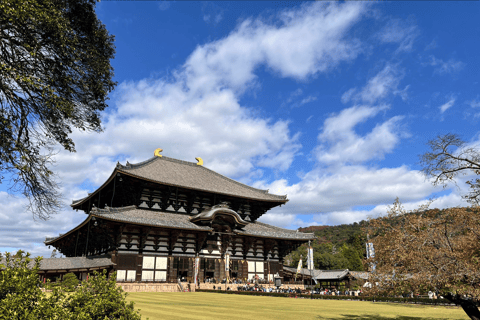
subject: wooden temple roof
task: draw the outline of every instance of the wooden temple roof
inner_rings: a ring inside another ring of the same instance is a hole
[[[349,269],[329,270],[318,270],[320,269],[310,270],[303,267],[299,273],[306,277],[310,277],[313,276],[313,279],[320,280],[340,280],[344,279],[348,277],[358,279],[368,280],[369,273],[362,271],[350,271]],[[292,274],[290,275],[294,275],[298,272],[296,268],[287,266],[283,266],[283,271]]]
[[[44,272],[56,270],[67,270],[71,271],[75,270],[88,269],[107,268],[114,265],[109,255],[104,255],[102,256],[79,257],[57,258],[43,258],[40,262],[39,270]],[[29,264],[29,267],[33,268],[34,264],[34,258]],[[7,262],[3,258],[0,262],[4,264]]]
[[[169,186],[182,188],[235,197],[280,204],[285,204],[288,200],[286,195],[277,195],[271,194],[266,190],[254,188],[229,178],[196,163],[175,159],[163,156],[161,157],[155,156],[145,161],[135,164],[126,163],[126,166],[118,163],[114,171],[110,177],[99,189],[83,199],[74,200],[71,206],[74,207],[84,202],[95,195],[102,187],[106,185],[119,173],[127,175],[147,181]]]
[[[114,264],[111,260],[111,256],[98,256],[94,257],[80,257],[58,258],[44,258],[40,263],[40,271],[57,270],[73,270],[84,269],[103,268],[113,266]]]
[[[54,238],[47,238],[44,244],[49,245],[62,238],[74,232],[80,227],[83,226],[93,217],[115,222],[147,226],[197,231],[203,231],[208,232],[214,230],[208,226],[198,225],[191,221],[192,217],[191,215],[159,211],[139,208],[135,206],[130,206],[119,208],[112,208],[108,207],[103,209],[93,208],[89,216],[77,227],[71,230],[67,233]],[[250,236],[290,240],[310,240],[315,238],[314,233],[304,233],[293,230],[284,229],[256,221],[254,222],[249,222],[245,227],[232,231],[236,234],[246,236]]]

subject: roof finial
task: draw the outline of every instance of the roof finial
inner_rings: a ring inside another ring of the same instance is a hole
[[[198,165],[203,166],[203,162],[202,158],[198,157],[194,158],[198,161],[197,164]]]
[[[163,149],[159,148],[157,148],[154,152],[154,156],[161,157],[163,156],[159,153],[163,151]]]

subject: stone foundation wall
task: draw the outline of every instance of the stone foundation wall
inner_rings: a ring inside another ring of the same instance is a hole
[[[237,291],[238,286],[242,286],[245,284],[226,284],[228,285],[222,284],[204,283],[200,283],[199,289],[208,290],[214,290],[213,288],[215,285],[215,290],[225,290],[226,287],[233,291]],[[305,290],[305,285],[291,285],[285,284],[280,287],[281,289],[294,288],[300,288],[301,290]],[[273,285],[266,284],[262,284],[262,287],[267,289],[271,287],[275,290],[277,288]],[[252,286],[254,285],[250,285],[248,286]]]
[[[126,292],[181,292],[180,286],[176,283],[137,283],[116,283]],[[201,283],[197,287],[198,289],[209,290],[214,290],[214,285],[216,290],[225,290],[225,288],[230,288],[231,291],[237,291],[238,286],[243,286],[243,284],[227,284],[225,287],[225,284]],[[191,292],[195,292],[195,285],[192,283],[182,283],[183,289]],[[305,285],[291,285],[285,284],[279,287],[283,289],[292,288],[300,288],[301,290],[305,290]],[[277,288],[273,285],[265,284],[261,286],[267,289],[271,287],[275,289]]]
[[[117,283],[117,285],[121,287],[126,292],[181,292],[180,286],[176,283]],[[191,292],[195,292],[195,286],[192,284],[182,283],[183,289]]]

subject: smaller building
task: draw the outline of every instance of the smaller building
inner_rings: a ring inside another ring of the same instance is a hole
[[[310,270],[303,268],[297,275],[297,269],[293,267],[283,266],[284,278],[285,283],[297,284],[301,283],[309,286],[312,283],[328,289],[337,289],[341,290],[348,289],[353,289],[358,286],[361,287],[368,279],[368,272],[358,271],[350,271],[349,269],[333,270]]]
[[[44,258],[40,263],[40,269],[38,273],[44,283],[47,279],[53,282],[58,279],[62,280],[64,275],[68,273],[74,273],[79,280],[86,280],[89,274],[91,274],[95,271],[101,272],[105,269],[109,272],[113,270],[114,264],[109,256],[92,256],[88,257],[55,258]]]

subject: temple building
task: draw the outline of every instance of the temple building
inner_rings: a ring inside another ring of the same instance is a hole
[[[83,199],[73,201],[71,208],[84,211],[87,216],[85,220],[73,229],[54,238],[47,238],[44,244],[54,247],[68,258],[48,259],[49,268],[42,271],[45,278],[68,271],[64,265],[72,265],[72,270],[83,279],[92,267],[117,271],[117,282],[162,282],[175,283],[180,279],[194,283],[195,268],[198,269],[198,281],[220,281],[224,279],[259,279],[272,280],[275,273],[283,277],[283,259],[290,252],[314,237],[314,235],[275,227],[258,221],[259,217],[274,207],[287,204],[287,196],[270,194],[267,190],[256,189],[228,178],[205,167],[201,158],[197,158],[197,163],[169,158],[161,155],[161,149],[156,149],[153,158],[137,164],[117,164],[109,178],[96,190]],[[59,267],[55,270],[55,261],[49,260],[58,260]],[[70,257],[74,264],[67,261]],[[88,264],[83,269],[82,263]]]

